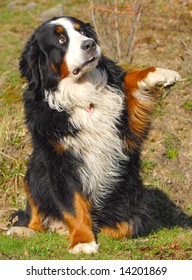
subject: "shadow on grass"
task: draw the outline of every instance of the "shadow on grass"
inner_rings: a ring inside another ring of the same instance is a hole
[[[192,216],[188,215],[178,206],[161,190],[152,188],[147,186],[146,190],[148,199],[149,199],[149,206],[151,210],[151,212],[150,231],[155,232],[161,229],[162,228],[166,228],[170,229],[176,226],[183,228],[187,228],[192,227]]]

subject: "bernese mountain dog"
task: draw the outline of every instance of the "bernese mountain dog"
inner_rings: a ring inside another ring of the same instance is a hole
[[[49,230],[61,233],[68,233],[70,238],[69,251],[74,254],[79,252],[94,253],[98,251],[98,246],[97,234],[100,232],[114,238],[137,237],[147,232],[150,219],[150,212],[147,195],[140,174],[140,156],[142,144],[148,132],[155,101],[155,94],[159,89],[174,85],[176,81],[180,79],[180,75],[175,71],[153,67],[141,70],[126,71],[102,54],[95,31],[91,25],[69,16],[64,16],[50,19],[37,28],[28,41],[23,51],[20,62],[21,75],[26,78],[28,85],[23,97],[26,123],[32,138],[33,150],[29,160],[25,181],[25,190],[27,197],[26,209],[18,211],[11,216],[13,220],[18,219],[8,231],[9,235],[30,235],[37,231]]]

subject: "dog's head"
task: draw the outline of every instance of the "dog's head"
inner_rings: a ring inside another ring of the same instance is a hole
[[[92,27],[89,23],[84,23],[81,21],[71,17],[58,17],[45,22],[40,27],[36,29],[34,33],[30,38],[27,43],[22,54],[20,62],[20,69],[22,76],[26,77],[29,83],[30,89],[47,89],[47,90],[56,88],[58,82],[70,76],[74,79],[79,79],[83,74],[96,68],[101,55],[101,51],[97,39],[96,35]]]

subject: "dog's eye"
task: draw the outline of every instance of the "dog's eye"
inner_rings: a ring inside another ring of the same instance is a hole
[[[80,32],[82,35],[85,35],[85,30],[83,29],[81,29]]]
[[[59,44],[65,44],[67,40],[67,38],[66,37],[62,35],[62,37],[61,35],[58,39]]]

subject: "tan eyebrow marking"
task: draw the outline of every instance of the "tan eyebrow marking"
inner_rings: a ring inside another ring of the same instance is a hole
[[[59,33],[60,33],[64,32],[64,28],[60,25],[56,27],[56,32]]]
[[[80,25],[78,23],[74,23],[74,27],[76,30],[80,30]]]

